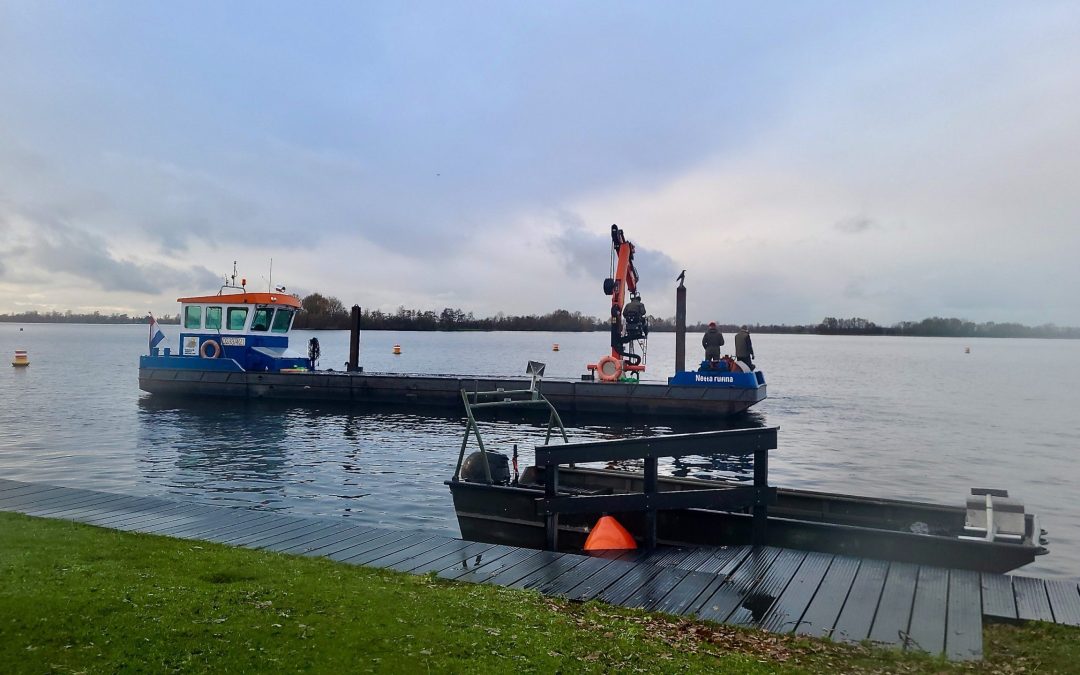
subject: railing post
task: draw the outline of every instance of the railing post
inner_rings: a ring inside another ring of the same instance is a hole
[[[752,509],[753,516],[752,529],[752,545],[767,545],[767,506],[766,502],[768,482],[768,451],[764,449],[759,449],[754,451],[754,477],[755,499]]]
[[[646,507],[645,524],[646,548],[651,550],[657,546],[657,512],[651,502],[651,497],[658,491],[658,458],[650,454],[644,458],[644,492],[649,502]]]
[[[558,541],[558,514],[548,512],[545,517],[545,540],[546,549],[552,551],[557,551]],[[545,467],[545,498],[552,499],[556,496],[558,487],[558,464],[550,464]]]

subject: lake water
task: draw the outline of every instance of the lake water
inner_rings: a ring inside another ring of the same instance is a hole
[[[30,368],[0,368],[0,477],[278,510],[299,514],[349,517],[363,522],[457,534],[457,526],[445,481],[452,473],[464,428],[461,416],[452,412],[430,415],[393,410],[358,411],[339,406],[297,406],[238,401],[161,402],[137,390],[137,360],[146,349],[147,327],[22,324],[0,324],[0,355],[9,359],[17,347],[30,350]],[[1080,341],[754,335],[758,361],[769,383],[769,398],[733,424],[780,426],[779,447],[769,460],[772,485],[959,504],[972,486],[1005,488],[1040,517],[1052,551],[1024,571],[1049,576],[1080,576],[1080,511],[1075,454],[1080,446]],[[422,333],[365,331],[360,358],[367,371],[501,375],[522,375],[527,359],[547,362],[547,376],[575,378],[607,351],[604,333]],[[571,441],[694,430],[701,426],[616,418],[569,427]],[[484,423],[485,442],[504,451],[516,442],[530,461],[532,447],[542,441],[543,427],[524,420]],[[661,470],[680,475],[741,478],[742,467],[717,456],[668,463]],[[305,352],[308,338],[316,335],[322,343],[322,367],[341,368],[347,357],[347,332],[295,333],[293,347]],[[649,373],[657,380],[674,370],[674,335],[654,334],[650,342]],[[691,335],[688,355],[698,359],[697,337]],[[178,328],[166,327],[175,350]],[[394,343],[402,346],[401,356],[391,354]]]

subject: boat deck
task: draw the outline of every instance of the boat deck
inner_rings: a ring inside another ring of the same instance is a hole
[[[471,542],[431,533],[367,527],[336,518],[301,517],[247,508],[211,506],[151,497],[135,497],[90,490],[0,479],[0,510],[75,521],[108,528],[207,541],[292,554],[318,556],[349,563],[419,574],[436,573],[440,578],[526,589],[579,601],[591,600],[737,625],[754,626],[774,632],[821,636],[852,643],[864,640],[966,660],[982,658],[982,620],[1036,620],[1080,626],[1080,588],[1076,582],[975,572],[768,547],[739,546],[626,552],[605,556],[586,556]]]

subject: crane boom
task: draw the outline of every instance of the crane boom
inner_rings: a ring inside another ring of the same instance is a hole
[[[611,226],[612,251],[611,277],[604,280],[604,292],[611,297],[610,336],[611,355],[600,359],[598,363],[587,365],[591,372],[598,373],[601,381],[615,381],[632,372],[636,378],[645,368],[643,361],[647,332],[646,316],[637,291],[639,275],[634,263],[635,248],[616,224]],[[640,343],[642,354],[634,352],[634,342]],[[627,295],[631,296],[631,305],[627,304]]]

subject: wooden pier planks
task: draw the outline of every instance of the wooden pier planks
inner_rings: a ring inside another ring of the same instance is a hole
[[[766,547],[734,546],[713,548],[640,550],[594,557],[463,541],[431,533],[394,531],[327,519],[298,517],[272,512],[221,507],[0,480],[0,509],[47,517],[64,518],[112,528],[206,540],[286,553],[308,555],[420,574],[433,572],[444,578],[527,589],[578,600],[597,599],[615,604],[756,626],[773,631],[826,636],[853,641],[867,639],[946,655],[951,659],[980,659],[982,650],[981,617],[1011,620],[1039,620],[1080,626],[1080,588],[1075,582],[978,573]]]
[[[1046,580],[1046,586],[1055,623],[1076,626],[1080,626],[1080,590],[1077,583],[1060,580]]]
[[[942,568],[920,566],[918,571],[905,648],[937,654],[942,653],[945,649],[949,586],[949,570]],[[942,617],[946,617],[946,622],[941,621]]]
[[[982,658],[982,619],[979,600],[981,591],[979,573],[969,570],[949,570],[949,581],[945,651],[945,655],[951,660],[976,660]]]
[[[835,623],[832,634],[833,639],[846,642],[860,642],[868,637],[882,592],[889,566],[888,562],[865,559],[860,561],[859,568],[853,581],[846,600]]]
[[[982,573],[980,576],[982,613],[987,616],[998,620],[1014,621],[1018,618],[1016,601],[1012,586],[1012,577],[999,574]]]
[[[829,568],[834,555],[812,552],[806,554],[799,568],[785,588],[762,619],[760,625],[768,631],[784,633],[794,631],[818,590]]]
[[[818,588],[795,629],[796,634],[823,637],[831,637],[839,616],[847,598],[859,567],[859,559],[846,556],[834,556]]]
[[[1018,618],[1024,620],[1037,620],[1049,622],[1053,622],[1053,615],[1046,587],[1042,580],[1023,576],[1013,576],[1013,588],[1016,600]]]

